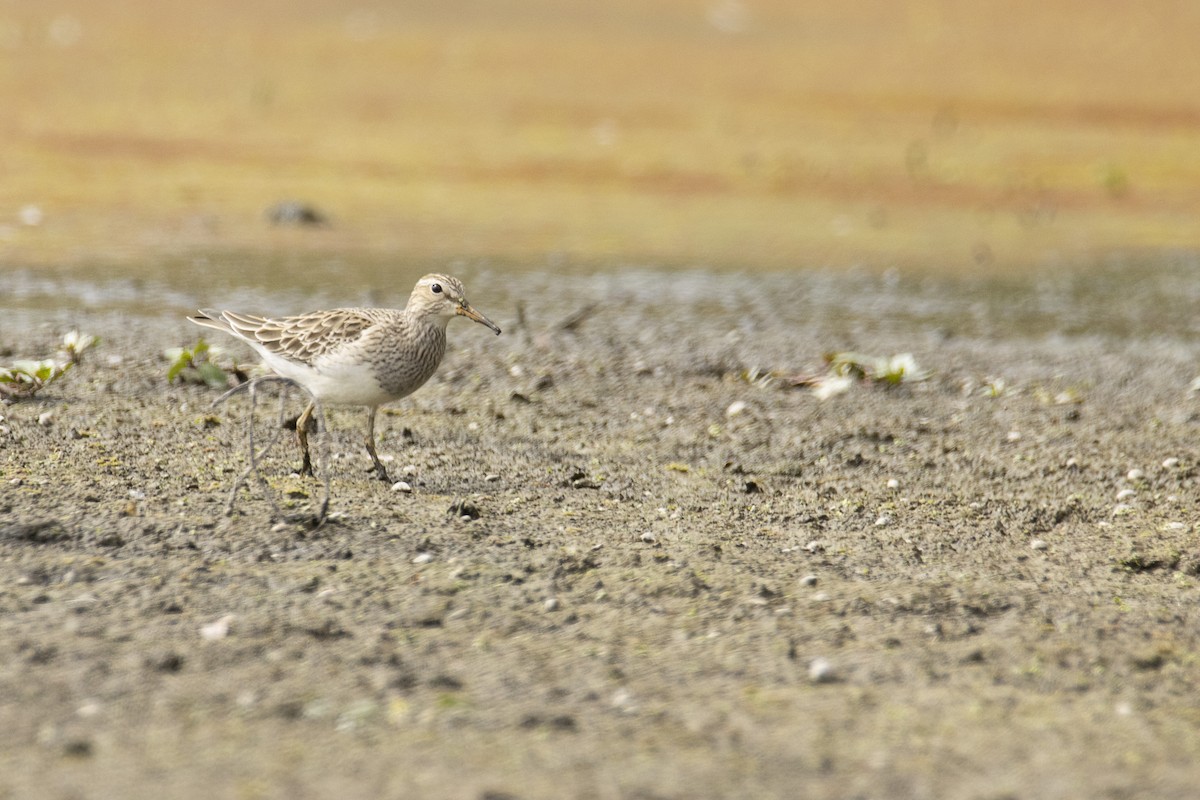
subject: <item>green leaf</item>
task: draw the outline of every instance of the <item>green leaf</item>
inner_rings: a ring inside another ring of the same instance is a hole
[[[219,366],[211,362],[205,362],[197,367],[200,378],[208,385],[214,388],[224,388],[228,386],[228,377],[225,371]]]
[[[174,361],[171,365],[167,373],[168,382],[173,383],[179,377],[181,372],[190,364],[190,358],[185,358],[183,354],[187,351],[183,351]]]

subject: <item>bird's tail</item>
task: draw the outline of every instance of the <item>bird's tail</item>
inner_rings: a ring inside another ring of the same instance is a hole
[[[233,330],[229,323],[225,320],[221,312],[210,309],[200,309],[196,315],[188,316],[188,320],[198,325],[218,330],[227,333],[233,333]]]

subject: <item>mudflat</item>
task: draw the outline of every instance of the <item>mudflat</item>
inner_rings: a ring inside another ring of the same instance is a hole
[[[465,323],[451,325],[448,361],[428,386],[380,418],[379,451],[411,493],[374,481],[359,439],[364,411],[331,409],[322,443],[333,499],[324,525],[280,519],[255,483],[224,513],[231,486],[247,464],[245,395],[212,409],[217,389],[167,382],[163,347],[196,341],[182,306],[141,312],[39,306],[29,298],[3,309],[0,340],[10,359],[50,354],[72,327],[103,337],[80,366],[33,398],[0,407],[0,791],[5,797],[230,797],[681,798],[712,797],[1192,797],[1200,752],[1196,528],[1195,263],[1184,260],[1009,283],[816,273],[765,276],[638,272],[591,276],[464,274],[473,302],[506,329],[499,339]],[[832,350],[886,356],[909,352],[926,375],[891,386],[859,380],[825,400],[796,383],[823,373]],[[286,430],[260,469],[283,514],[312,512],[324,492],[321,480],[294,477],[295,446]],[[277,431],[278,403],[264,395],[255,409],[260,442]],[[223,360],[252,361],[231,343]]]

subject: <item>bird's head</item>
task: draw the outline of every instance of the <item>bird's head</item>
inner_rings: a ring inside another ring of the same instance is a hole
[[[462,282],[451,276],[440,274],[428,274],[419,280],[410,297],[408,308],[410,312],[439,319],[443,324],[456,315],[464,316],[488,327],[497,334],[501,334],[501,329],[484,315],[473,308],[466,298]]]

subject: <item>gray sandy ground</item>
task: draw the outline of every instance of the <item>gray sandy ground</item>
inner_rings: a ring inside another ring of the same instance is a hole
[[[244,396],[211,410],[214,389],[166,383],[162,347],[195,341],[182,306],[160,313],[35,308],[32,300],[0,310],[0,345],[12,358],[50,353],[63,332],[77,326],[104,339],[83,365],[33,400],[0,409],[0,797],[194,797],[702,798],[709,797],[1193,797],[1200,777],[1200,548],[1197,544],[1194,301],[1200,282],[1191,263],[1133,274],[1122,270],[1020,283],[927,283],[861,276],[634,275],[569,278],[467,274],[473,302],[507,329],[499,339],[465,322],[451,325],[448,362],[427,387],[381,419],[379,449],[414,492],[398,493],[372,479],[359,441],[363,411],[333,410],[325,441],[333,491],[331,521],[319,528],[276,520],[260,491],[242,492],[231,517],[222,514],[230,486],[246,464]],[[930,378],[894,389],[862,384],[823,402],[784,377],[821,371],[824,351],[853,350],[874,354],[913,353]],[[290,475],[297,456],[286,434],[264,463],[264,474],[287,512],[312,510],[323,484]],[[596,310],[571,331],[554,323],[593,302]],[[272,435],[276,403],[259,406],[259,436]],[[516,326],[516,303],[525,302],[529,327]],[[339,297],[301,299],[298,311]]]

